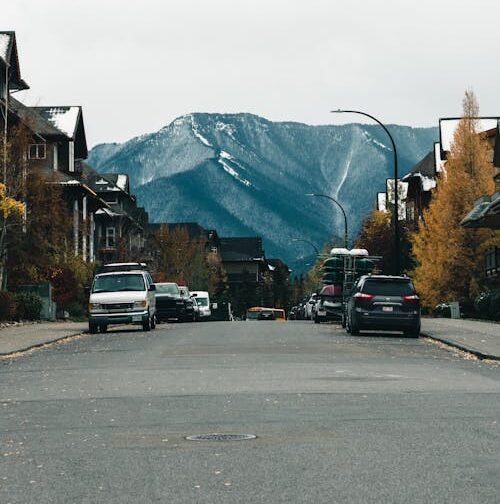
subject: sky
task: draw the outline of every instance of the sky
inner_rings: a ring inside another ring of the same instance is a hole
[[[17,0],[1,4],[0,30],[16,30],[22,76],[32,88],[17,95],[27,105],[82,105],[89,146],[104,142],[118,142],[160,129],[177,117],[192,112],[251,112],[273,120],[325,124],[359,121],[359,117],[331,115],[328,111],[340,108],[364,110],[384,122],[418,126],[436,126],[440,117],[460,115],[464,90],[474,89],[483,115],[500,115],[500,67],[497,63],[499,0],[140,0]]]

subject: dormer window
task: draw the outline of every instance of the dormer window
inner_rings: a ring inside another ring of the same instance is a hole
[[[31,159],[46,159],[46,144],[41,143],[43,144],[30,144],[28,150],[28,158]]]

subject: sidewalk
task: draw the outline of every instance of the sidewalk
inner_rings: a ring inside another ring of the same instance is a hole
[[[8,327],[0,330],[0,356],[8,355],[16,352],[20,352],[62,339],[80,334],[87,330],[88,327],[86,323],[76,322],[44,322],[35,324]]]
[[[459,319],[435,318],[422,318],[421,327],[421,334],[468,352],[472,353],[480,358],[493,359],[500,360],[500,324],[491,322],[475,321]]]

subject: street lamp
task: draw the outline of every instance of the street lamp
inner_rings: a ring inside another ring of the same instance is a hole
[[[342,205],[334,198],[328,195],[320,193],[309,193],[305,195],[307,196],[314,197],[321,197],[326,198],[330,200],[336,204],[340,209],[342,212],[344,219],[344,244],[345,248],[348,248],[348,230],[347,219],[345,211]]]
[[[294,242],[303,242],[309,244],[315,250],[316,256],[319,256],[319,250],[316,245],[314,245],[311,241],[304,239],[295,239],[297,238],[291,240]]]
[[[394,166],[394,197],[395,203],[394,218],[394,271],[396,275],[400,275],[400,247],[399,230],[398,185],[398,166],[396,145],[394,139],[385,125],[378,119],[368,113],[356,110],[343,110],[339,109],[331,111],[331,113],[351,113],[365,116],[373,120],[381,126],[387,134],[391,142],[393,148]]]

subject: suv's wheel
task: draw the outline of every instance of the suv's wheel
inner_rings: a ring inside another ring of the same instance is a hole
[[[317,315],[315,315],[314,319],[314,323],[319,324],[321,321]]]
[[[406,337],[417,338],[420,336],[420,326],[404,330],[404,334]]]
[[[351,314],[349,321],[350,334],[355,336],[358,335],[359,335],[360,329],[359,331],[359,326],[354,316]]]
[[[107,331],[108,326],[105,324],[101,324],[99,328],[101,333],[106,333]]]
[[[89,333],[94,334],[96,334],[98,331],[98,325],[94,323],[90,323],[89,321]]]

